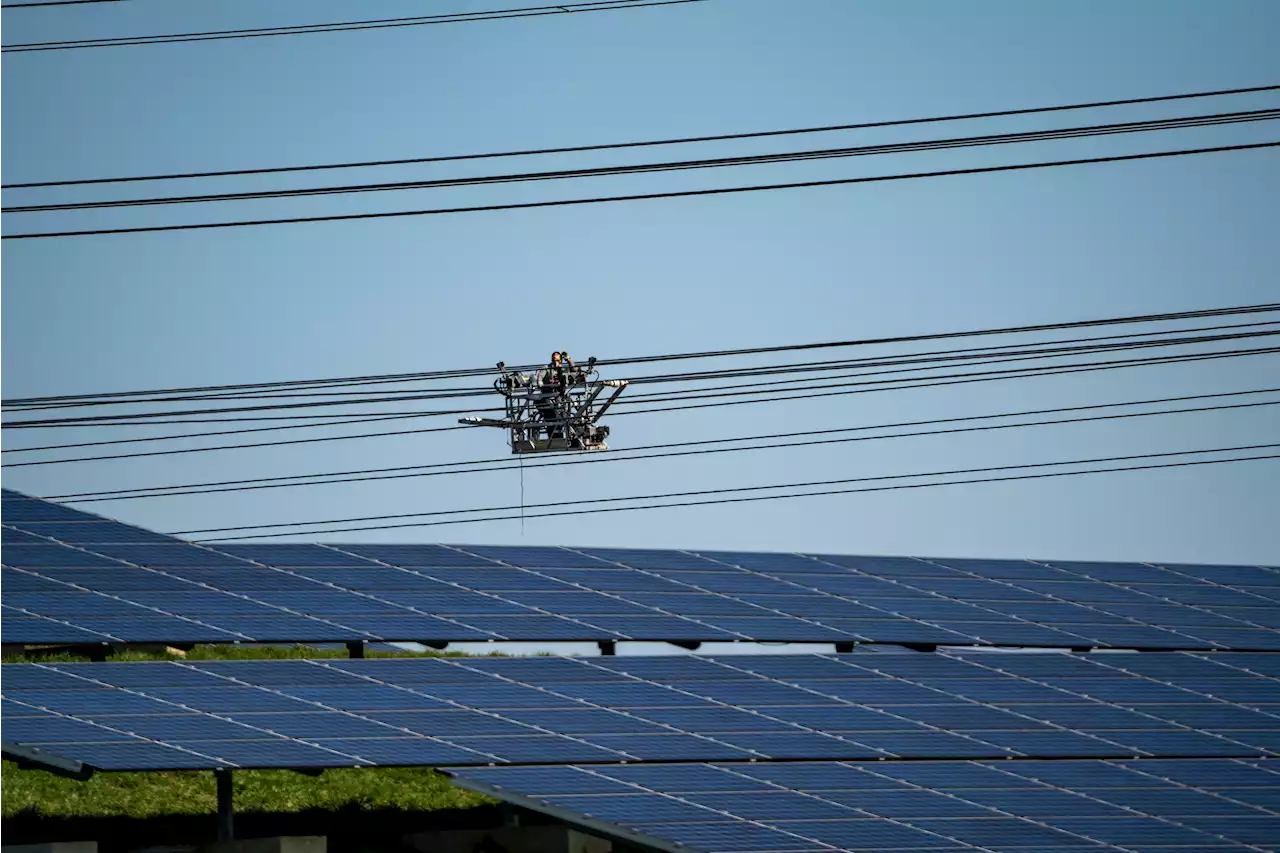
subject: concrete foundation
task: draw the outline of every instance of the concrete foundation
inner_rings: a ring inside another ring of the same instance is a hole
[[[568,827],[555,825],[526,827],[508,826],[484,830],[457,830],[421,833],[407,837],[404,842],[423,853],[472,853],[479,850],[501,850],[507,853],[611,853],[613,846],[610,841],[582,833]]]
[[[38,844],[14,845],[6,845],[0,848],[0,853],[97,853],[98,846],[96,841],[79,841],[75,842],[54,842]]]

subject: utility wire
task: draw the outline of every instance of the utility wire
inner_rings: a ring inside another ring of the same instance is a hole
[[[952,361],[967,361],[974,365],[1057,358],[1076,355],[1155,347],[1180,346],[1278,335],[1280,329],[1229,334],[1149,340],[1034,348],[1026,346],[1001,353],[975,353],[942,357],[935,356],[903,357],[845,365],[849,368],[858,367],[857,373],[827,375],[824,379],[854,378],[871,375],[935,370]],[[17,421],[4,425],[18,428],[78,424],[89,426],[110,425],[117,421],[194,415],[286,410],[320,407],[342,407],[447,397],[452,395],[409,394],[356,400],[318,401],[272,405],[172,411]],[[768,380],[672,392],[662,391],[636,396],[614,405],[630,405],[705,397],[722,396],[711,392],[746,388],[754,390],[768,387],[815,381],[811,376],[797,379]],[[862,368],[920,364],[924,366],[875,371],[868,371]],[[322,417],[349,418],[350,412],[327,415],[304,415],[305,418]],[[691,377],[673,380],[685,383],[697,380]],[[489,397],[493,392],[476,392]],[[839,387],[825,384],[811,387]],[[493,412],[494,408],[475,411]]]
[[[630,165],[423,180],[195,195],[8,206],[0,209],[3,213],[28,213],[106,209],[148,206],[254,200],[485,185],[628,175],[820,160],[897,153],[943,150],[1194,128],[1280,119],[1280,108],[1248,111],[1013,133],[779,153]]]
[[[0,50],[11,53],[175,43],[182,43],[309,34],[314,33],[396,28],[588,12],[705,2],[705,0],[647,0],[641,3],[630,0],[602,0],[598,2],[567,3],[548,6],[404,18],[335,22],[323,24],[188,33],[4,45]]]
[[[681,442],[628,448],[624,452],[658,449],[662,452],[622,456],[611,454],[589,454],[562,461],[552,461],[525,466],[519,456],[520,469],[529,469],[763,450],[792,448],[878,440],[976,432],[1062,424],[1106,421],[1178,414],[1243,409],[1280,405],[1280,400],[1154,411],[1126,413],[898,433],[728,447],[675,450],[671,448],[845,433],[926,424],[966,422],[1147,404],[1150,400],[932,420],[905,424],[873,425],[734,438]],[[411,466],[252,479],[46,496],[47,500],[82,503],[262,490],[432,476],[509,471],[518,466],[510,459],[491,459],[418,466]],[[1278,388],[1255,391],[1167,398],[1173,400],[1188,400],[1276,392]],[[487,467],[454,467],[481,463]],[[309,479],[306,483],[281,481]]]
[[[698,389],[652,394],[631,402],[626,408],[613,416],[665,410],[648,408],[632,411],[629,406],[640,405],[648,406],[670,402],[770,394],[769,400],[804,399],[800,396],[781,397],[777,395],[798,392],[875,385],[895,384],[909,381],[915,377],[899,377],[891,379],[845,382],[829,382],[778,389],[762,388],[775,383],[764,382],[748,385],[722,386],[726,388],[748,388],[740,391],[710,391]],[[237,416],[214,419],[161,420],[120,422],[79,418],[60,420],[50,419],[12,422],[4,426],[15,428],[88,427],[104,427],[162,424],[190,424],[207,422],[274,421],[300,418],[311,419],[322,417],[347,418],[348,414],[328,415]],[[1061,365],[1016,367],[994,373],[1036,372],[1052,368],[1090,366],[1097,364],[1119,364],[1152,360],[1166,361],[1195,360],[1199,358],[1276,351],[1277,347],[1252,350],[1230,350],[1213,352],[1204,357],[1193,353],[1154,357],[1150,359],[1131,359],[1108,362]],[[1072,349],[1045,355],[1003,357],[974,362],[966,366],[1007,363],[1014,361],[1058,358],[1087,353],[1088,349]],[[483,413],[503,413],[503,409],[436,410],[390,413],[398,415],[428,417]],[[861,372],[849,375],[859,377],[942,369],[943,365],[930,365],[923,367]],[[924,378],[930,380],[989,375],[983,372],[938,375]],[[1280,330],[1229,337],[1249,337],[1280,334]],[[143,415],[121,417],[149,417]],[[808,379],[794,381],[814,381]]]
[[[1241,352],[1190,357],[1176,357],[1177,361],[1166,359],[1049,369],[1033,374],[999,375],[943,381],[807,395],[802,398],[768,398],[761,400],[733,401],[672,408],[703,408],[761,402],[772,402],[781,399],[798,399],[921,388],[1052,375],[1209,360],[1226,357],[1280,352],[1280,347],[1263,350],[1246,350]],[[78,463],[128,458],[175,455],[179,454],[300,444],[446,431],[473,428],[466,425],[398,431],[367,433],[342,436],[326,436],[278,441],[142,452],[4,464],[0,467],[26,467],[38,465]],[[646,411],[630,414],[645,414],[650,412]]]
[[[111,2],[111,3],[122,2],[124,0],[58,0],[55,2],[48,0],[39,2],[5,3],[0,9],[9,9],[39,7],[49,7],[79,5],[85,4]]]
[[[609,196],[445,208],[263,219],[99,229],[2,234],[0,239],[13,240],[118,234],[152,233],[321,222],[352,221],[507,210],[519,210],[618,202],[708,196],[776,190],[873,183],[978,174],[1007,172],[1090,164],[1123,162],[1280,147],[1280,141],[1264,142],[1134,154],[922,172],[748,186]]]
[[[911,335],[691,352],[661,354],[597,360],[598,366],[613,366],[683,360],[760,355],[825,349],[908,343],[1089,328],[1098,326],[1127,325],[1279,312],[1279,302],[1186,311],[1101,318],[1053,323]],[[333,384],[395,382],[496,374],[494,367],[409,373],[387,374],[232,385],[203,386],[73,395],[16,398],[2,401],[4,406],[50,402],[132,397],[132,396],[271,388],[329,387]],[[1149,334],[1175,333],[1180,330],[1164,330]],[[532,365],[512,369],[529,370]]]
[[[624,377],[631,385],[693,382],[724,378],[736,378],[812,372],[828,372],[845,369],[922,362],[926,360],[946,361],[970,359],[1003,350],[1008,356],[1032,351],[1030,347],[1081,344],[1122,340],[1149,339],[1153,346],[1173,339],[1151,337],[1157,335],[1182,334],[1276,326],[1280,321],[1268,321],[1225,324],[1168,330],[1053,340],[1036,343],[1012,344],[919,352],[893,358],[877,357],[786,363],[778,365]],[[110,400],[87,400],[80,402],[7,405],[8,410],[22,412],[53,409],[150,403],[220,400],[234,401],[366,395],[374,392],[364,390],[339,392],[253,392],[242,394],[218,394]],[[12,449],[6,452],[16,452],[167,439],[174,436],[163,436],[149,439],[132,439],[30,448]],[[493,387],[486,388],[422,389],[422,393],[457,392],[459,397],[474,392],[487,395],[493,393]],[[1098,349],[1094,347],[1081,347],[1080,351]]]
[[[773,490],[788,488],[810,488],[851,483],[929,477],[952,476],[963,474],[1124,461],[1213,453],[1239,452],[1280,447],[1280,442],[1219,448],[1069,460],[1053,462],[1012,465],[869,477],[864,477],[715,489],[527,504],[526,509],[647,500],[664,500],[674,498]],[[517,510],[517,505],[473,508],[331,519],[312,521],[199,529],[171,532],[167,535],[184,536],[194,534],[231,532],[286,527],[295,527],[414,518],[422,518]],[[369,529],[388,529],[407,526],[426,526],[417,524],[396,524],[365,528],[348,528],[207,539],[195,541],[223,541],[227,539],[268,538],[276,536],[340,532]]]
[[[8,189],[190,179],[390,166],[609,150],[833,132],[1024,115],[1258,93],[1280,90],[1280,85],[1261,86],[1050,106],[847,124],[641,141],[469,154],[370,161],[134,176],[3,184],[0,188]]]

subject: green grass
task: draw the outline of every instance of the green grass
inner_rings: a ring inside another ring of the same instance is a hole
[[[215,785],[212,772],[200,771],[149,773],[101,773],[82,783],[40,770],[19,770],[13,762],[2,763],[3,818],[11,818],[24,812],[50,818],[119,816],[145,818],[173,815],[213,815],[216,811]],[[346,808],[426,811],[477,806],[493,801],[451,785],[448,779],[428,768],[328,769],[315,778],[283,770],[247,770],[234,772],[236,812],[290,813],[314,809],[336,810]]]
[[[20,815],[47,818],[86,817],[117,817],[147,818],[174,815],[213,815],[216,811],[216,796],[212,772],[202,771],[151,773],[99,773],[87,781],[76,781],[38,770],[21,770],[13,762],[4,762],[0,784],[3,818]],[[339,809],[421,811],[466,808],[493,801],[456,787],[429,768],[348,768],[327,770],[315,777],[282,770],[244,770],[235,772],[235,804],[238,812],[291,813],[314,809],[335,810]],[[157,650],[127,650],[111,656],[110,661],[293,659],[298,658],[347,658],[346,649],[317,649],[304,646],[248,646],[214,645],[195,647],[183,655]],[[86,657],[61,652],[53,654],[36,653],[6,661],[5,666],[29,662],[87,662]],[[367,651],[368,657],[409,657],[456,656],[441,652],[426,653]]]

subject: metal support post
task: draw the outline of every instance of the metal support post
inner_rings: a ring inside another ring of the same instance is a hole
[[[350,641],[345,644],[350,658],[357,659],[363,659],[365,656],[365,643],[362,641]]]
[[[214,774],[216,783],[217,805],[217,841],[230,841],[234,840],[233,778],[231,769],[215,769]]]
[[[600,654],[604,656],[612,656],[616,655],[616,641],[612,640],[603,640],[597,641],[597,645],[600,651]]]
[[[852,641],[844,642],[840,642],[838,641],[834,644],[836,653],[843,654],[854,653],[856,643]]]

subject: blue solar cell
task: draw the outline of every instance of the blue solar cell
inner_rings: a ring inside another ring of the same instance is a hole
[[[445,764],[468,763],[484,757],[484,754],[447,744],[428,737],[411,737],[381,738],[316,738],[312,741],[318,746],[356,757],[368,762],[382,766],[433,766]]]
[[[589,591],[513,591],[504,594],[504,598],[526,606],[566,615],[593,614],[636,614],[654,615],[652,609],[628,602],[622,599]]]
[[[444,738],[450,743],[500,757],[504,761],[521,763],[582,762],[617,761],[624,756],[615,749],[594,745],[583,740],[572,740],[553,735],[536,735],[457,737]],[[667,735],[631,736],[659,738],[672,737]],[[604,738],[628,736],[596,736]]]
[[[969,789],[953,791],[956,795],[972,802],[991,807],[1016,816],[1033,818],[1102,816],[1117,817],[1127,816],[1132,813],[1113,805],[1099,802],[1094,798],[1063,790],[1048,788],[1020,788],[1013,787],[1002,789]],[[1013,785],[1018,780],[1010,780]]]
[[[6,643],[15,644],[90,643],[119,639],[103,632],[90,630],[39,617],[17,617],[6,613],[3,620],[3,635]]]
[[[847,637],[875,642],[962,643],[974,642],[974,637],[927,623],[906,619],[847,619],[831,617],[824,617],[819,621]]]
[[[481,736],[486,735],[529,735],[540,734],[536,729],[509,719],[466,709],[448,709],[444,710],[365,711],[362,716],[408,732],[441,737]],[[395,732],[384,730],[381,736],[389,736]]]
[[[502,716],[522,723],[557,732],[574,735],[608,733],[655,734],[671,731],[666,727],[643,721],[627,715],[609,710],[584,708],[580,709],[556,708],[549,709],[507,710]]]
[[[128,769],[133,770],[163,770],[220,767],[229,766],[226,762],[191,749],[133,740],[126,742],[74,744],[74,758],[90,766],[104,770]]]
[[[601,684],[580,683],[556,685],[556,693],[590,702],[624,708],[667,707],[705,707],[711,704],[707,700],[660,685],[639,683],[621,684]]]
[[[870,681],[860,680],[844,682],[808,680],[798,680],[797,684],[821,695],[874,706],[887,706],[929,704],[951,704],[956,701],[952,696],[920,686],[900,681]],[[812,692],[808,701],[777,704],[816,704]]]
[[[940,627],[979,639],[986,643],[1002,645],[1011,645],[1071,647],[1089,644],[1088,640],[1077,633],[1070,633],[1035,624],[1010,621],[961,622],[937,621]],[[993,620],[998,617],[992,613]]]
[[[677,593],[690,591],[689,587],[676,581],[645,573],[637,570],[614,567],[602,570],[596,569],[538,569],[539,573],[559,580],[566,584],[573,584],[611,592]],[[628,596],[634,600],[643,600],[638,596]]]
[[[1009,755],[1012,751],[981,740],[977,736],[965,737],[943,731],[875,731],[847,735],[869,746],[898,757],[915,759],[928,758],[988,758]]]
[[[272,566],[287,567],[342,566],[375,566],[377,562],[319,545],[290,543],[286,544],[220,544],[212,546],[215,550],[232,556]]]
[[[392,615],[378,613],[345,615],[334,617],[344,625],[372,636],[391,641],[401,641],[409,639],[439,641],[480,641],[494,639],[493,634],[460,625],[456,622],[423,615]]]
[[[370,763],[337,751],[282,738],[260,740],[214,740],[174,742],[179,746],[217,757],[229,763],[242,766],[263,767],[358,766]]]
[[[1129,584],[1128,588],[1159,598],[1181,604],[1231,606],[1256,606],[1265,602],[1258,597],[1221,586],[1188,582],[1184,584]]]
[[[456,663],[451,659],[435,658],[394,658],[375,660],[333,660],[326,663],[326,667],[339,672],[349,672],[364,676],[361,683],[368,683],[367,679],[407,685],[434,684],[466,684],[491,685],[495,683],[492,677]]]
[[[1058,690],[1030,682],[1007,678],[960,679],[930,679],[928,683],[932,688],[969,699],[1000,705],[1010,705],[1012,710],[1022,711],[1017,705],[1025,703],[1038,703],[1061,701],[1074,698]]]
[[[783,790],[745,792],[741,791],[701,793],[696,799],[699,804],[749,820],[761,821],[836,820],[866,817],[845,806],[795,792]]]
[[[856,658],[844,657],[839,659],[847,665],[879,674],[911,679],[926,677],[930,679],[945,677],[960,678],[970,677],[977,678],[989,676],[989,672],[973,665],[965,658],[944,655],[916,654],[895,656],[891,658]]]
[[[1100,703],[1087,703],[1076,697],[1065,696],[1054,704],[1023,704],[1016,707],[1018,713],[1071,728],[1101,732],[1108,730],[1141,729],[1176,729],[1173,724],[1154,719],[1147,715]]]
[[[876,607],[868,606],[838,597],[801,594],[773,595],[741,594],[740,599],[756,607],[741,606],[739,615],[764,615],[760,608],[765,608],[770,611],[814,619],[830,617],[856,619],[874,619],[891,618],[892,610],[881,600],[876,600]]]
[[[207,616],[216,614],[269,615],[282,615],[278,608],[239,596],[219,591],[163,591],[133,591],[122,597],[144,606],[189,616]]]
[[[419,568],[415,570],[426,577],[475,590],[499,593],[522,591],[574,592],[579,590],[552,577],[532,571],[509,567],[496,567],[491,570],[479,571],[469,568]]]
[[[1164,780],[1153,784],[1168,785],[1169,781],[1219,791],[1231,797],[1237,796],[1236,792],[1226,789],[1247,788],[1263,788],[1280,786],[1280,774],[1268,770],[1269,762],[1250,762],[1178,759],[1161,760],[1158,764],[1141,761],[1122,762],[1119,766],[1138,772]]]
[[[850,706],[812,706],[808,707],[776,707],[768,709],[769,716],[817,730],[844,733],[853,733],[869,731],[923,731],[926,727],[897,716],[892,708],[880,710]],[[858,739],[855,733],[852,739]]]
[[[701,708],[652,708],[631,710],[632,715],[658,723],[690,731],[705,733],[778,731],[797,731],[796,727],[781,720],[793,720],[792,712],[798,709],[771,709],[769,716],[740,709],[719,707]],[[823,710],[830,711],[835,709],[825,708]]]
[[[303,613],[325,615],[369,613],[381,613],[407,615],[411,611],[380,599],[334,590],[310,592],[295,591],[283,592],[263,592],[255,594],[256,599],[276,606]]]
[[[621,682],[627,679],[618,673],[577,658],[484,658],[466,661],[462,665],[466,668],[492,676],[522,680],[538,684],[559,684],[575,682]]]
[[[680,571],[666,575],[692,587],[712,592],[729,595],[748,594],[770,594],[783,595],[804,593],[804,589],[791,583],[765,576],[721,567],[724,571],[692,572]]]
[[[1273,703],[1280,702],[1280,680],[1269,678],[1214,678],[1192,677],[1178,679],[1176,685],[1186,690],[1227,701],[1233,701],[1255,703]]]
[[[602,570],[610,568],[610,563],[569,549],[556,547],[480,546],[457,546],[465,552],[513,566],[538,569],[547,568],[576,568]]]
[[[264,591],[324,591],[330,588],[319,583],[284,570],[243,565],[229,566],[199,566],[171,567],[147,573],[149,577],[161,571],[166,575],[210,587],[255,596]]]
[[[392,599],[398,604],[429,614],[456,616],[472,614],[521,614],[530,615],[535,612],[528,608],[495,596],[460,590],[453,588],[448,592],[397,592]]]
[[[704,821],[722,816],[703,808],[662,794],[630,793],[623,794],[611,793],[607,794],[586,794],[554,796],[547,799],[551,803],[600,820],[623,822],[629,825],[640,825],[653,822],[681,822]]]
[[[100,594],[88,592],[66,591],[54,593],[27,593],[7,594],[4,600],[6,605],[42,615],[54,617],[68,617],[93,616],[119,618],[154,616],[156,611]]]
[[[1248,653],[1216,652],[1216,653],[1197,656],[1248,672],[1280,678],[1280,656],[1264,654]]]
[[[813,591],[845,596],[858,600],[866,598],[881,598],[928,597],[926,593],[902,584],[873,577],[859,575],[849,572],[837,574],[828,573],[824,574],[816,572],[812,574],[791,573],[787,575],[787,579],[793,586],[790,591],[797,592],[799,587]],[[835,572],[839,569],[833,568],[829,572]],[[866,603],[874,605],[874,600]]]
[[[899,575],[918,576],[930,572],[934,572],[941,576],[953,576],[958,573],[943,568],[933,562],[913,557],[837,555],[817,554],[802,555],[816,561],[823,566],[822,571],[830,571],[831,567],[853,570],[857,572],[878,575],[894,576]]]
[[[1192,828],[1216,836],[1222,836],[1245,844],[1266,845],[1273,849],[1280,834],[1280,818],[1272,816],[1235,816],[1231,817],[1187,817],[1179,820]]]
[[[931,620],[979,621],[999,619],[1000,617],[978,607],[960,602],[937,598],[878,598],[872,600],[882,619],[885,612],[916,619]],[[849,614],[867,616],[871,613]]]
[[[871,768],[876,773],[892,779],[931,789],[974,788],[1002,788],[1010,786],[1010,776],[980,764],[964,762],[929,761],[928,762],[880,763]],[[1017,762],[1017,766],[1023,766],[1024,762]]]
[[[1199,578],[1212,583],[1234,586],[1280,586],[1280,571],[1270,568],[1249,566],[1162,564],[1164,568],[1181,575]]]
[[[504,615],[485,616],[482,621],[475,619],[462,619],[477,626],[482,625],[485,630],[501,638],[524,640],[594,640],[615,638],[614,632],[600,628],[594,628],[577,621],[550,615]]]
[[[1044,729],[1049,727],[1045,724],[1028,719],[1026,709],[1021,709],[1019,714],[975,704],[933,704],[929,705],[896,705],[891,708],[894,714],[932,726],[960,731],[980,729]]]
[[[31,521],[79,521],[98,518],[68,507],[11,493],[6,490],[0,506],[0,515],[7,524]]]
[[[823,799],[839,803],[874,815],[895,818],[926,817],[989,817],[995,814],[992,810],[952,796],[925,790],[894,789],[883,790],[827,791],[820,793]],[[968,800],[970,792],[966,791],[965,795]]]
[[[1245,675],[1214,662],[1213,656],[1201,657],[1179,653],[1164,653],[1160,654],[1132,654],[1098,655],[1093,659],[1096,663],[1128,673],[1158,678],[1217,677],[1239,677]]]
[[[565,708],[582,707],[581,703],[572,698],[558,695],[549,691],[516,685],[501,684],[492,686],[469,684],[464,685],[450,684],[434,684],[429,687],[421,687],[421,692],[429,692],[433,697],[479,708],[499,711],[512,708]],[[421,699],[425,703],[431,700]]]
[[[233,615],[219,615],[215,621],[224,630],[238,632],[246,637],[259,642],[314,642],[371,639],[367,633],[351,628],[344,628],[340,621],[281,613],[273,616]]]
[[[918,578],[907,582],[915,588],[968,601],[1019,601],[1042,602],[1045,598],[1040,594],[1009,583],[972,578]]]
[[[1037,562],[1026,560],[996,560],[984,559],[930,558],[929,562],[986,578],[1008,580],[1015,579],[1070,580],[1076,579],[1074,575]]]
[[[1246,746],[1234,740],[1227,740],[1194,731],[1116,731],[1107,733],[1105,737],[1149,754],[1168,757],[1189,756],[1202,756],[1245,757],[1263,752],[1261,748]]]
[[[1010,654],[987,652],[985,653],[957,654],[959,658],[996,671],[1032,678],[1057,677],[1087,677],[1091,678],[1122,677],[1121,673],[1105,667],[1095,662],[1106,656],[1054,653],[1032,654]]]
[[[451,707],[448,703],[428,698],[414,692],[389,686],[365,683],[352,686],[317,685],[313,686],[293,686],[281,689],[289,696],[308,703],[318,703],[329,708],[358,712],[381,710],[411,710],[444,709]],[[293,707],[287,710],[305,710],[295,702],[289,702]]]
[[[345,553],[391,565],[409,567],[482,567],[495,568],[498,563],[440,545],[394,544],[375,544],[373,545],[333,545],[329,547]]]
[[[889,733],[880,732],[832,735],[815,732],[793,731],[782,732],[725,733],[714,735],[719,740],[730,743],[743,749],[765,754],[774,759],[876,759],[885,757],[892,752],[881,744],[870,742],[875,737],[883,737]]]
[[[170,713],[181,710],[171,705],[121,690],[84,689],[32,690],[15,690],[7,684],[8,697],[57,712],[89,718],[94,718],[125,714]],[[96,687],[85,682],[86,687]]]
[[[729,745],[724,734],[705,738],[683,733],[664,732],[652,734],[598,734],[582,735],[583,739],[598,746],[631,756],[637,759],[652,761],[673,760],[714,760],[735,759],[740,760],[759,756],[763,753],[754,746],[750,750]],[[752,735],[753,740],[760,736]]]
[[[92,544],[119,543],[177,543],[181,540],[142,528],[111,521],[94,520],[69,522],[17,522],[15,526],[30,533],[74,545],[86,546]]]
[[[39,573],[47,578],[98,592],[115,593],[132,592],[136,590],[159,590],[163,589],[184,590],[198,589],[192,582],[159,571],[131,570],[124,566],[119,566],[114,569],[69,569],[63,565],[52,569],[41,569]]]
[[[110,728],[110,723],[96,724],[83,720],[67,717],[54,716],[50,717],[20,717],[5,721],[4,728],[6,740],[35,745],[54,744],[62,742],[81,743],[134,740],[131,735]]]
[[[1192,629],[1183,629],[1185,633],[1192,633],[1224,648],[1229,648],[1268,651],[1280,650],[1280,638],[1276,631],[1260,628],[1241,628],[1211,626]]]
[[[551,796],[559,794],[597,793],[633,793],[637,791],[636,787],[616,781],[600,774],[604,772],[615,775],[623,771],[641,770],[646,771],[680,767],[699,768],[706,765],[685,765],[585,768],[555,765],[543,767],[502,767],[500,773],[496,772],[498,768],[477,767],[468,769],[467,776],[485,783],[491,783],[500,788],[529,791],[533,796]]]
[[[1229,624],[1248,623],[1274,629],[1280,628],[1280,611],[1273,606],[1259,607],[1221,607],[1215,606],[1198,608],[1195,612],[1202,613],[1207,611],[1230,620],[1221,624]]]
[[[911,819],[910,824],[914,827],[935,833],[946,838],[978,845],[998,844],[1007,846],[1026,847],[1039,850],[1056,846],[1078,843],[1083,839],[1073,835],[1016,818],[993,817],[979,820],[940,818]],[[1057,825],[1070,819],[1054,820]]]
[[[0,544],[7,546],[23,544],[50,544],[48,540],[7,525],[0,527]]]
[[[208,713],[222,713],[250,709],[260,712],[296,712],[316,710],[315,706],[265,690],[226,682],[212,682],[217,686],[175,687],[152,687],[144,686],[136,688],[140,693],[166,703]],[[207,679],[200,684],[210,684]]]
[[[50,544],[30,545],[18,544],[4,546],[2,557],[4,564],[21,568],[42,569],[52,567],[99,568],[125,568],[121,562],[60,544]]]
[[[287,713],[229,713],[230,719],[263,732],[269,732],[292,738],[388,737],[397,733],[395,727],[374,721],[344,714],[320,711]],[[431,713],[451,713],[447,712],[426,712]]]
[[[176,742],[198,739],[209,740],[257,738],[265,737],[260,730],[200,713],[183,712],[170,706],[165,713],[154,713],[100,718],[100,722],[141,737],[157,741]]]
[[[973,736],[990,743],[1004,747],[1027,756],[1046,757],[1058,756],[1065,757],[1116,757],[1130,754],[1129,750],[1107,739],[1107,732],[1095,733],[1095,738],[1076,732],[1053,730],[1011,731],[979,731],[968,732]]]
[[[731,675],[733,671],[743,670],[766,677],[786,680],[803,679],[875,679],[884,677],[856,665],[846,656],[812,655],[754,656],[724,656],[710,659],[729,677],[740,678],[740,675]]]
[[[1101,582],[1084,580],[1074,581],[1052,581],[1018,580],[1017,585],[1025,589],[1037,592],[1052,599],[1090,604],[1111,602],[1120,603],[1155,603],[1157,599],[1131,588]]]
[[[702,617],[702,621],[739,637],[759,641],[830,642],[847,640],[856,636],[838,628],[792,617],[777,616],[744,617],[728,616]]]
[[[109,635],[125,642],[136,643],[192,642],[223,642],[250,639],[244,635],[235,633],[233,629],[221,628],[177,617],[158,615],[139,617],[99,618],[75,617],[75,623],[85,629]]]
[[[96,544],[91,549],[96,553],[140,566],[159,567],[217,567],[232,566],[245,567],[253,565],[213,550],[189,544],[114,544]]]
[[[38,592],[63,592],[74,588],[43,575],[11,568],[5,567],[0,570],[0,585],[7,593]]]
[[[434,581],[412,570],[380,566],[354,568],[342,566],[325,566],[321,567],[299,567],[289,569],[294,573],[324,584],[330,584],[348,589],[377,592],[398,597],[401,591],[432,592],[452,592],[457,588],[441,581]]]
[[[1115,614],[1120,612],[1117,608],[1141,608],[1147,605],[1123,605],[1103,604],[1087,605],[1064,602],[991,602],[985,601],[981,603],[985,609],[1032,622],[1040,622],[1052,625],[1062,622],[1094,624],[1133,624],[1128,619]],[[1173,608],[1181,612],[1185,608]]]
[[[1259,816],[1259,811],[1246,805],[1233,802],[1226,798],[1191,789],[1152,789],[1132,788],[1113,790],[1092,794],[1115,804],[1151,814],[1163,814],[1184,816],[1197,815],[1228,815]]]
[[[1073,574],[1107,582],[1120,583],[1178,583],[1180,579],[1177,575],[1160,568],[1140,563],[1087,562],[1059,561],[1045,561],[1047,565],[1060,569]]]
[[[818,565],[812,558],[796,554],[713,551],[697,551],[698,555],[718,562],[752,571],[784,575],[791,572],[814,572]]]
[[[1173,823],[1146,817],[1126,817],[1122,818],[1054,818],[1053,825],[1067,831],[1112,844],[1138,844],[1198,845],[1215,841],[1212,837],[1194,829],[1179,826]]]
[[[611,548],[584,548],[575,550],[598,558],[605,561],[634,568],[645,569],[712,570],[725,568],[721,564],[680,551]]]

